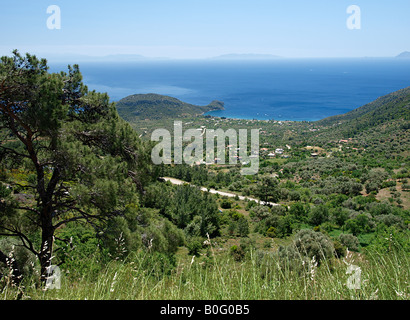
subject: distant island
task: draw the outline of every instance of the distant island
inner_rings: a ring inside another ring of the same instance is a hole
[[[224,110],[224,103],[220,101],[216,100],[205,106],[199,106],[183,102],[173,97],[151,93],[149,94],[137,94],[128,96],[117,102],[117,109],[120,116],[127,121],[131,120],[136,117],[140,119],[157,119],[172,118],[192,116],[200,115],[209,111],[220,110]]]
[[[400,58],[410,58],[410,53],[409,51],[405,51],[401,53],[397,56],[395,57]]]

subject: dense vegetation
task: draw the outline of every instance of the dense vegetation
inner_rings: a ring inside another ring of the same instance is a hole
[[[223,103],[219,101],[212,101],[208,106],[199,106],[186,103],[172,97],[155,94],[138,94],[134,95],[128,96],[118,101],[117,106],[118,111],[121,117],[128,121],[132,121],[136,118],[143,119],[151,119],[172,118],[194,116],[213,110],[218,110],[223,109]]]
[[[184,128],[260,129],[260,166],[258,175],[240,175],[241,165],[151,165],[149,136],[158,127],[172,130],[174,118],[164,118],[169,110],[156,119],[154,115],[121,119],[106,95],[90,92],[82,82],[78,66],[69,69],[68,73],[48,74],[46,62],[29,55],[22,57],[16,52],[12,58],[4,57],[0,66],[0,161],[0,297],[6,299],[337,299],[408,299],[410,202],[409,137],[409,88],[381,98],[351,113],[316,122],[290,122],[224,119],[206,116],[184,118]],[[58,265],[62,271],[62,286],[60,290],[40,290],[48,264]],[[349,289],[347,272],[351,266],[361,267],[360,289]],[[201,191],[199,187],[232,193],[232,197]],[[171,177],[182,180],[186,184],[174,185],[159,177]],[[278,203],[268,207],[250,198]],[[51,223],[53,234],[49,235],[43,221]],[[52,247],[44,244],[44,238],[52,243]]]

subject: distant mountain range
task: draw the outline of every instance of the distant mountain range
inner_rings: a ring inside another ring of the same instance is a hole
[[[128,96],[117,102],[117,109],[120,116],[127,121],[131,121],[136,118],[143,119],[154,119],[179,118],[189,116],[195,116],[213,110],[224,110],[224,103],[220,101],[215,100],[206,106],[199,106],[183,102],[175,98],[168,96],[150,93],[151,94],[137,94]]]
[[[73,63],[90,62],[132,62],[155,61],[161,61],[182,60],[168,57],[149,57],[138,54],[117,54],[101,56],[93,56],[77,54],[48,54],[48,60],[52,62],[61,62],[73,64]],[[213,57],[206,58],[188,59],[189,60],[206,60],[227,61],[231,60],[236,61],[249,61],[258,60],[256,61],[271,60],[285,58],[277,55],[269,54],[257,54],[253,53],[243,54],[232,53],[230,54],[225,54]],[[410,52],[405,51],[396,56],[396,58],[410,58]]]

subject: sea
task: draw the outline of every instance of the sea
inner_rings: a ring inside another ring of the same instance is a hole
[[[130,62],[89,62],[79,63],[84,82],[90,90],[108,93],[112,101],[117,101],[131,94],[154,93],[171,96],[195,105],[207,105],[214,100],[223,101],[226,109],[207,113],[214,116],[240,119],[314,121],[353,110],[391,92],[410,86],[410,59],[390,58],[339,58],[316,59],[278,59],[249,61],[201,60],[146,60]],[[67,71],[67,65],[59,63],[49,64],[51,72]]]

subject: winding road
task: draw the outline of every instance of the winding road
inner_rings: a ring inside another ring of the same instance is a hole
[[[254,201],[262,205],[266,205],[275,206],[279,205],[279,204],[271,202],[265,202],[254,198],[237,195],[237,194],[220,191],[213,189],[209,189],[204,187],[200,187],[201,191],[208,192],[214,194],[218,194],[222,196],[230,197],[234,197],[239,196],[237,197],[241,200],[245,200],[247,199],[251,201]],[[189,184],[188,182],[174,178],[166,177],[162,177],[163,180],[168,181],[172,184],[177,185]]]

